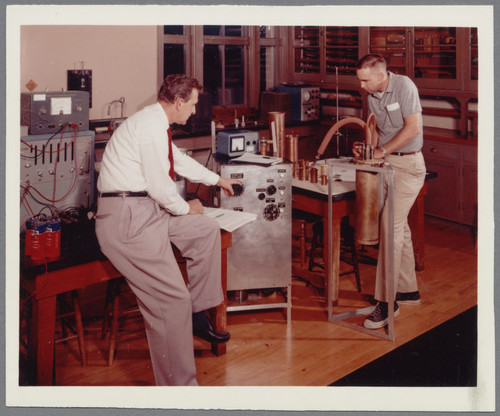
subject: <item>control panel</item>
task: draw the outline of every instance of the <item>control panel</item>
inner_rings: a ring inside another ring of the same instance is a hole
[[[220,170],[222,176],[237,180],[242,184],[234,187],[234,196],[229,197],[222,192],[220,197],[221,208],[249,212],[256,214],[258,219],[236,230],[232,236],[232,246],[228,253],[228,290],[242,290],[260,288],[285,287],[291,282],[291,229],[292,207],[291,183],[292,173],[291,164],[283,164],[264,166],[245,164],[233,164],[221,165]]]
[[[278,92],[287,93],[291,95],[291,119],[294,121],[306,121],[319,119],[320,115],[320,89],[317,87],[310,87],[299,85],[280,85],[274,87]]]
[[[50,214],[52,210],[66,209],[72,207],[81,207],[90,208],[94,202],[94,131],[83,131],[53,135],[35,135],[21,137],[20,165],[21,225],[29,218],[42,212]]]
[[[48,134],[59,132],[65,124],[74,124],[82,131],[89,129],[89,93],[86,91],[68,91],[64,92],[41,92],[21,93],[21,125],[28,126],[28,135]]]

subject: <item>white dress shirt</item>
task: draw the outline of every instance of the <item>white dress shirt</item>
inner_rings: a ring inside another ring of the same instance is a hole
[[[161,104],[157,102],[140,110],[122,123],[112,136],[106,147],[100,169],[97,187],[99,192],[134,191],[147,191],[150,197],[174,215],[185,215],[189,213],[189,205],[178,192],[176,184],[169,176],[170,163],[168,157],[168,134],[169,122]],[[215,185],[219,179],[219,175],[209,170],[190,157],[184,154],[172,143],[174,166],[175,172],[193,182],[208,185]]]

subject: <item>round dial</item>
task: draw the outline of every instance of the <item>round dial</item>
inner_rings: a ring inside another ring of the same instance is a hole
[[[269,187],[268,185],[267,191],[269,195],[271,195],[275,194],[277,190],[275,186],[274,185],[270,185]]]
[[[271,205],[266,206],[264,210],[264,218],[269,221],[271,221],[275,220],[279,217],[280,213],[280,210],[278,206],[274,204],[269,204]]]
[[[239,184],[232,184],[232,186],[234,194],[233,196],[239,196],[243,194],[244,190],[244,186]]]
[[[309,91],[305,91],[304,94],[303,99],[304,97],[304,101],[309,101],[311,98],[311,93]]]

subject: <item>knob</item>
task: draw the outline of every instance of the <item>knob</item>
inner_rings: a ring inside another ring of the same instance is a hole
[[[278,206],[274,204],[269,204],[271,205],[266,206],[264,210],[264,218],[269,221],[271,221],[275,220],[279,217],[280,213],[280,210]]]
[[[267,189],[268,194],[271,195],[275,194],[277,190],[275,186],[274,185],[270,185]]]
[[[260,200],[264,200],[265,199],[265,195],[264,193],[260,193],[258,196],[259,201]]]
[[[232,184],[232,186],[234,194],[233,196],[239,196],[243,194],[244,190],[244,189],[243,185],[237,184]]]

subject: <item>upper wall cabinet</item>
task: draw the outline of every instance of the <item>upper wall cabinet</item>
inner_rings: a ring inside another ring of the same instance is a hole
[[[296,26],[290,29],[290,45],[293,51],[289,55],[289,77],[291,81],[313,82],[320,85],[332,86],[338,83],[347,88],[357,87],[355,66],[358,59],[369,52],[378,53],[385,57],[390,71],[410,76],[419,88],[428,89],[443,89],[475,91],[477,87],[478,49],[476,28],[435,27],[330,27]]]

